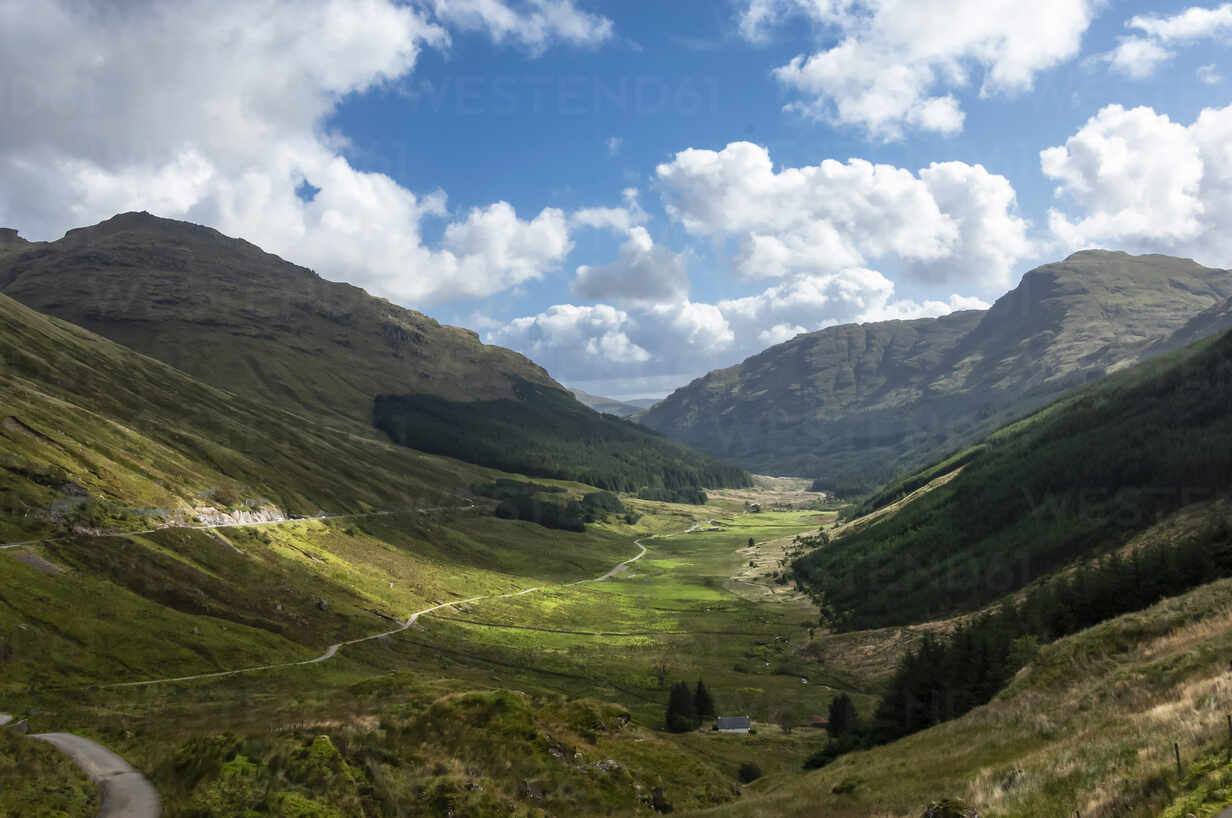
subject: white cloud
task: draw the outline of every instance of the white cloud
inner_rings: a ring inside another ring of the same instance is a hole
[[[736,268],[749,278],[780,278],[837,271],[882,259],[897,261],[909,277],[936,284],[949,284],[989,291],[1007,287],[1014,263],[1031,251],[1026,222],[1017,215],[1014,191],[1008,180],[979,166],[955,162],[935,163],[917,173],[853,158],[845,163],[827,159],[817,166],[775,169],[766,148],[740,141],[718,151],[688,149],[656,169],[670,215],[694,235],[736,239],[739,246]]]
[[[646,228],[639,226],[629,229],[627,240],[620,247],[618,259],[606,265],[578,267],[572,289],[577,296],[590,300],[606,300],[621,303],[635,303],[680,302],[688,296],[689,284],[686,255],[655,244]]]
[[[1152,40],[1140,37],[1127,37],[1121,39],[1117,47],[1103,56],[1113,70],[1134,79],[1143,79],[1151,76],[1159,65],[1173,57],[1174,53]]]
[[[613,33],[613,22],[608,18],[579,9],[572,0],[464,0],[431,0],[436,18],[447,24],[461,29],[486,32],[496,43],[512,42],[538,54],[556,42],[585,47],[595,47],[610,39]]]
[[[638,379],[648,392],[650,382],[670,381],[673,386],[718,367],[728,366],[795,335],[842,323],[933,317],[961,309],[986,309],[988,305],[979,299],[954,295],[947,302],[894,300],[894,284],[877,270],[853,268],[822,275],[800,276],[752,295],[711,304],[682,300],[672,303],[632,305],[627,311],[603,304],[592,306],[557,305],[536,316],[516,319],[488,334],[488,341],[507,345],[534,357],[564,382],[598,384],[600,392],[639,391],[632,381]],[[595,380],[597,363],[604,364],[602,381]]]
[[[1098,58],[1108,62],[1113,70],[1135,79],[1142,79],[1151,76],[1159,65],[1175,56],[1175,52],[1166,46],[1184,45],[1203,39],[1232,35],[1232,3],[1227,3],[1215,8],[1192,7],[1178,14],[1165,17],[1157,15],[1136,15],[1125,23],[1127,28],[1141,33],[1121,39],[1116,49]],[[1199,78],[1212,85],[1204,76],[1204,68],[1199,70]]]
[[[570,226],[612,230],[618,233],[627,233],[634,227],[646,221],[647,215],[640,203],[640,192],[635,188],[626,188],[622,193],[623,207],[597,207],[583,208],[570,215]]]
[[[1179,14],[1166,17],[1155,15],[1136,15],[1125,24],[1129,28],[1138,30],[1165,43],[1190,41],[1232,34],[1232,3],[1226,3],[1214,8],[1192,7]]]
[[[425,246],[420,233],[423,218],[448,218],[444,193],[416,194],[383,174],[358,171],[341,154],[345,139],[324,129],[327,119],[345,95],[378,87],[411,73],[423,47],[447,47],[448,31],[416,7],[385,0],[333,0],[308,5],[270,0],[255,3],[200,0],[171,4],[140,2],[107,5],[17,0],[0,5],[0,76],[5,76],[11,114],[0,129],[0,221],[34,238],[54,238],[70,227],[96,222],[126,210],[150,210],[164,216],[200,221],[313,267],[327,277],[348,280],[405,303],[422,304],[467,295],[486,295],[557,268],[571,245],[564,215],[549,208],[528,221],[503,202],[475,210],[448,229],[440,247]],[[310,202],[299,199],[294,189],[305,181],[320,189]],[[561,14],[570,4],[533,3],[540,14]]]
[[[774,72],[780,82],[803,97],[789,107],[805,115],[863,128],[876,137],[888,140],[900,139],[908,127],[950,135],[961,130],[964,117],[951,90],[967,88],[978,79],[981,96],[1030,90],[1036,74],[1072,59],[1079,51],[1082,37],[1099,5],[1098,0],[1038,0],[1033,4],[1010,0],[745,0],[739,24],[742,35],[754,42],[764,42],[770,30],[792,16],[805,16],[814,26],[822,50],[796,57]]]
[[[1204,110],[1188,127],[1146,107],[1128,109],[1113,104],[1102,109],[1063,145],[1040,152],[1043,173],[1057,182],[1056,196],[1069,199],[1079,212],[1071,216],[1059,210],[1050,211],[1051,230],[1070,248],[1111,244],[1124,249],[1183,254],[1221,267],[1232,263],[1232,107]]]
[[[1221,83],[1224,78],[1218,70],[1217,66],[1213,64],[1208,64],[1199,67],[1196,72],[1199,81],[1207,85],[1215,85]]]
[[[515,319],[501,328],[489,333],[489,342],[512,346],[540,362],[548,361],[559,372],[592,372],[597,364],[625,365],[646,363],[651,354],[632,341],[628,334],[636,326],[628,313],[607,305],[579,306],[565,304],[553,306],[539,315]]]
[[[609,157],[615,157],[620,153],[623,143],[623,138],[614,136],[609,138],[605,141]]]

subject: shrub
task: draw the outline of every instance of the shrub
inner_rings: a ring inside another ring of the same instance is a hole
[[[760,778],[763,774],[761,769],[757,764],[750,762],[745,762],[740,765],[738,775],[741,782],[748,784]]]

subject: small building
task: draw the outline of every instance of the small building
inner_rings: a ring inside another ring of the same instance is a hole
[[[815,714],[811,719],[811,727],[819,729],[829,729],[829,723],[826,718]]]
[[[714,730],[724,733],[735,733],[746,734],[750,732],[751,725],[750,716],[723,717],[717,717]]]

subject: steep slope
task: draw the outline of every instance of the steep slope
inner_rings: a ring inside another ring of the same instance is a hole
[[[739,469],[722,466],[644,429],[603,417],[585,408],[539,366],[508,349],[482,344],[473,331],[442,325],[424,315],[371,296],[355,286],[330,282],[247,243],[201,226],[129,212],[92,227],[73,230],[54,243],[26,244],[10,230],[0,237],[9,251],[0,255],[0,290],[14,299],[158,359],[206,383],[264,403],[319,417],[366,436],[376,421],[405,445],[516,471],[573,478],[593,476],[605,485],[666,487],[743,485],[747,479]],[[582,458],[596,447],[627,451],[629,457],[651,465],[614,477],[599,469],[556,468],[533,449],[533,438],[556,428],[558,445]],[[512,438],[496,427],[510,407],[541,427],[523,430],[530,435]],[[472,441],[501,437],[499,447],[474,447]],[[436,434],[444,417],[451,434]]]
[[[1181,259],[1086,250],[1027,273],[1020,284],[986,312],[958,312],[942,318],[833,327],[777,345],[729,369],[714,372],[686,386],[638,417],[642,423],[711,453],[763,472],[819,476],[819,488],[851,493],[868,490],[904,468],[916,466],[1058,396],[1067,389],[1161,350],[1155,346],[1199,314],[1232,297],[1232,274]]]
[[[980,815],[1022,818],[1053,818],[1078,814],[1086,818],[1149,818],[1193,815],[1214,816],[1232,802],[1226,783],[1206,782],[1213,770],[1227,774],[1225,705],[1231,682],[1226,655],[1232,647],[1232,620],[1227,609],[1232,580],[1222,580],[1160,603],[1147,610],[1122,616],[1046,646],[998,698],[966,715],[885,746],[850,754],[816,772],[766,782],[734,803],[704,813],[715,818],[807,817],[862,818],[872,815],[918,818],[929,803],[944,798],[962,799]],[[1199,789],[1209,798],[1195,797],[1180,811],[1163,812],[1179,792]],[[1178,742],[1184,774],[1178,778],[1173,743]]]
[[[1073,561],[1120,548],[1136,533],[1185,506],[1227,495],[1232,485],[1232,333],[1120,372],[988,437],[967,456],[952,460],[962,472],[894,513],[838,538],[795,563],[796,576],[822,600],[836,621],[852,627],[904,624],[977,608]],[[920,483],[921,478],[901,481],[904,491]]]
[[[71,230],[59,241],[31,245],[0,260],[0,288],[7,295],[39,311],[59,317],[163,361],[208,383],[268,400],[288,403],[314,412],[368,422],[376,394],[428,393],[452,400],[492,399],[513,396],[513,378],[561,389],[542,368],[507,349],[483,345],[473,331],[442,325],[426,316],[373,297],[352,285],[328,282],[311,272],[209,228],[141,213],[124,213],[92,227]]]
[[[1198,314],[1167,339],[1159,344],[1161,351],[1182,347],[1203,338],[1232,328],[1232,299],[1228,299]]]
[[[0,294],[0,348],[4,351],[0,387],[0,539],[8,540],[65,525],[136,528],[210,505],[221,512],[271,505],[292,514],[408,507],[468,485],[484,473],[475,467],[417,453],[383,440],[375,430],[367,437],[334,428],[317,418],[255,401],[200,382],[171,367],[67,323],[42,315]]]

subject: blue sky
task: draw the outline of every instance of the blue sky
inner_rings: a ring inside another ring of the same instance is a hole
[[[0,220],[37,239],[132,208],[207,223],[306,265],[525,352],[567,384],[620,397],[655,396],[799,332],[844,322],[919,317],[990,303],[1031,267],[1087,246],[1182,254],[1215,266],[1232,266],[1232,156],[1231,5],[1043,0],[1035,4],[926,0],[681,0],[669,4],[604,0],[448,0],[320,2],[308,13],[289,3],[192,2],[149,9],[15,1],[0,6],[0,68],[13,78],[4,99],[15,125],[0,136]]]

